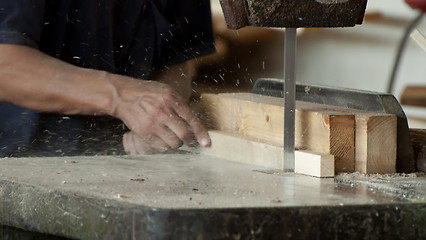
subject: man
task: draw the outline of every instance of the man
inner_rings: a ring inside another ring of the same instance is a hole
[[[123,139],[123,146],[127,153],[134,154],[163,152],[178,148],[184,144],[191,146],[198,143],[205,147],[209,146],[210,140],[205,128],[197,117],[191,112],[186,103],[190,93],[190,78],[184,61],[214,52],[209,1],[204,0],[37,0],[0,0],[0,156],[18,156],[29,149],[33,155],[75,155],[85,153],[80,149],[91,140],[100,141],[115,137],[123,131],[120,125],[106,115],[122,121],[129,128]],[[95,133],[107,133],[102,138]],[[146,81],[151,79],[159,81]]]

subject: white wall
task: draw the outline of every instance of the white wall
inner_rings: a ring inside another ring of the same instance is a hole
[[[398,45],[402,37],[405,27],[417,13],[405,5],[402,0],[370,0],[367,9],[367,13],[380,12],[383,16],[374,21],[365,21],[363,25],[354,28],[334,29],[326,29],[321,31],[302,35],[299,40],[299,62],[298,81],[377,91],[386,91]],[[394,94],[398,97],[406,84],[426,84],[426,53],[411,38],[409,44],[404,54],[396,80]]]

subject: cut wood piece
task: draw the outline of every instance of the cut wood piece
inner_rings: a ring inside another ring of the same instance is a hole
[[[273,169],[278,169],[282,170],[284,166],[283,155],[283,147],[275,143],[269,143],[249,137],[227,132],[219,131],[208,131],[212,141],[212,144],[210,148],[201,148],[200,153],[226,159],[232,161],[266,167]],[[334,177],[334,158],[332,155],[310,152],[312,151],[295,151],[295,172],[298,173],[318,177]]]
[[[352,114],[340,112],[336,112],[323,109],[311,110],[307,108],[296,111],[296,149],[306,149],[317,152],[328,154],[335,156],[335,169],[337,173],[346,172],[353,172],[355,169],[355,143],[354,130],[355,126],[354,117]]]
[[[302,151],[295,151],[295,172],[307,175],[319,177],[333,177],[335,172],[335,165],[334,156],[329,154],[324,154],[311,152],[311,151],[304,150]]]
[[[370,115],[363,113],[365,114],[356,114],[356,156],[355,165],[356,171],[366,174],[370,174],[377,173],[381,174],[386,173],[396,173],[396,164],[397,120],[396,116],[390,115]]]
[[[257,139],[277,144],[282,147],[284,137],[283,134],[283,117],[284,113],[283,104],[284,99],[248,93],[236,93],[232,94],[203,94],[201,98],[201,105],[209,126],[213,129],[236,133]],[[353,172],[355,168],[354,133],[354,118],[353,114],[340,112],[328,109],[322,105],[311,103],[298,101],[296,105],[296,149],[306,149],[311,151],[334,155],[336,172]]]

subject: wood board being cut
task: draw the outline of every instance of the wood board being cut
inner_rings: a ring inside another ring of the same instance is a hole
[[[332,106],[298,101],[296,105],[296,149],[303,150],[303,149],[321,153],[335,155],[335,172],[354,172],[357,165],[357,170],[363,173],[395,173],[396,155],[396,116],[342,108]],[[201,106],[204,112],[205,120],[211,129],[234,133],[275,144],[283,145],[283,99],[248,93],[233,93],[231,94],[203,94],[201,100]],[[358,154],[355,153],[355,148],[359,150]]]
[[[236,133],[257,139],[282,145],[284,137],[283,120],[284,109],[282,99],[278,98],[246,93],[231,94],[203,94],[201,100],[201,105],[209,122],[212,129]],[[334,155],[336,161],[335,166],[336,172],[353,172],[355,168],[354,135],[354,116],[348,113],[336,112],[326,109],[317,109],[316,104],[307,103],[298,101],[296,105],[296,137],[295,141],[296,149],[303,150],[308,150],[321,153]]]

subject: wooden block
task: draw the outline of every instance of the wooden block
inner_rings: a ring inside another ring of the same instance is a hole
[[[249,137],[227,132],[219,131],[209,131],[209,134],[212,140],[212,144],[210,148],[201,148],[200,151],[203,154],[214,156],[232,161],[266,167],[269,168],[282,170],[284,166],[283,151],[283,146],[273,143],[269,143]],[[295,172],[298,173],[318,177],[334,177],[334,157],[331,155],[316,153],[309,151],[295,151]]]
[[[396,116],[390,115],[378,115],[362,113],[358,113],[356,116],[356,147],[355,170],[365,174],[384,173],[396,173],[397,127],[397,120]]]
[[[372,112],[360,110],[340,108],[340,111],[349,112],[355,115],[355,170],[364,174],[389,173],[396,173],[397,148],[397,116],[389,114]]]
[[[201,98],[201,105],[209,126],[213,129],[236,133],[256,139],[274,143],[282,146],[284,137],[283,122],[283,99],[278,98],[246,93],[235,93],[233,94],[203,94]],[[298,101],[296,105],[296,149],[306,149],[311,151],[334,155],[336,172],[353,172],[355,168],[354,133],[354,118],[353,114],[340,112],[335,111],[322,105]]]
[[[316,153],[310,151],[305,150],[301,151],[295,151],[295,172],[307,175],[319,177],[333,177],[335,172],[335,168],[334,157],[333,155]]]

